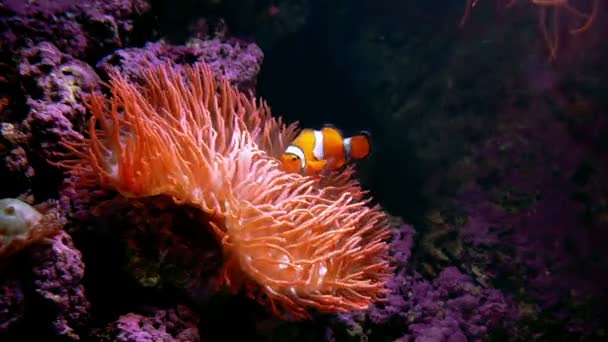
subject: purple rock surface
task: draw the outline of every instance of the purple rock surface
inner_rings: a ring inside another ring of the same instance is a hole
[[[605,222],[585,220],[586,203],[580,199],[587,197],[599,202],[592,176],[587,184],[576,179],[583,178],[586,162],[595,158],[584,141],[577,141],[564,124],[545,113],[529,113],[509,112],[500,116],[498,132],[486,143],[476,149],[476,158],[486,171],[481,175],[488,180],[469,184],[459,194],[458,201],[468,214],[468,221],[463,230],[463,237],[470,247],[466,249],[469,264],[480,268],[491,278],[509,279],[519,285],[526,296],[541,311],[545,310],[570,326],[569,330],[588,333],[601,324],[595,318],[585,319],[583,324],[575,313],[577,304],[601,295],[608,283],[605,271],[605,246],[608,240]],[[593,128],[585,136],[585,140],[592,140]]]
[[[81,92],[87,92],[96,88],[99,79],[96,73],[89,65],[60,52],[56,47],[46,41],[32,48],[23,50],[19,73],[28,91],[27,103],[30,107],[30,111],[24,123],[32,138],[45,159],[52,159],[50,155],[45,153],[61,150],[56,145],[61,138],[66,138],[73,134],[75,139],[81,138],[80,134],[76,132],[84,123],[86,110],[82,102]]]
[[[74,184],[69,181],[61,192],[61,205],[68,214],[69,222],[66,229],[76,235],[87,235],[87,229],[101,236],[110,236],[117,244],[112,253],[124,261],[123,270],[127,272],[128,276],[144,288],[171,288],[183,293],[192,300],[196,302],[204,301],[215,292],[222,264],[221,248],[205,223],[205,218],[199,209],[176,206],[171,199],[160,197],[135,201],[130,201],[119,196],[115,193]]]
[[[112,324],[108,330],[113,337],[112,341],[123,342],[153,342],[157,341],[174,342],[184,342],[199,341],[198,318],[189,308],[183,305],[179,305],[175,308],[169,309],[158,309],[147,314],[130,313],[120,316],[116,322]]]
[[[4,53],[17,52],[20,48],[46,41],[51,42],[63,52],[67,53],[76,58],[85,58],[91,54],[96,55],[122,46],[133,28],[133,18],[149,10],[149,3],[145,0],[115,0],[111,1],[97,0],[89,1],[67,0],[38,0],[34,1],[6,0],[0,4],[0,44]]]
[[[25,297],[22,282],[16,279],[0,279],[0,334],[7,331],[16,323],[23,319],[25,308]]]
[[[90,305],[86,297],[83,282],[85,268],[80,251],[74,247],[71,237],[66,232],[62,232],[54,238],[51,246],[36,252],[33,256],[35,263],[33,269],[35,292],[44,298],[52,309],[53,317],[51,323],[55,334],[75,339],[80,339],[75,330],[85,323]]]
[[[232,84],[241,90],[255,92],[257,78],[263,59],[263,54],[261,50],[256,44],[233,39],[225,40],[215,39],[211,40],[194,40],[184,46],[179,46],[162,43],[148,43],[142,48],[130,48],[116,51],[108,56],[98,63],[98,68],[107,74],[117,71],[128,78],[135,81],[141,80],[142,66],[147,64],[152,65],[169,62],[177,64],[193,64],[199,62],[204,62],[209,65],[216,75],[227,78]]]
[[[462,273],[455,267],[447,267],[441,271],[437,278],[429,281],[411,269],[408,264],[413,243],[414,229],[410,226],[404,225],[399,228],[391,245],[391,250],[397,266],[396,274],[388,284],[390,292],[386,302],[372,306],[370,310],[353,314],[341,314],[340,318],[351,335],[358,335],[383,334],[382,329],[389,330],[388,325],[396,325],[408,333],[401,336],[399,341],[462,341],[483,339],[494,328],[507,327],[517,319],[517,312],[512,301],[499,290],[481,287],[475,284],[469,276]],[[366,325],[367,321],[371,322],[371,327]]]

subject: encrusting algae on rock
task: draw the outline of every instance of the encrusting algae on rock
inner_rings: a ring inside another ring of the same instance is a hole
[[[272,116],[266,104],[231,87],[226,80],[217,81],[207,64],[182,67],[167,65],[148,67],[143,85],[137,86],[115,73],[110,81],[111,99],[96,94],[89,97],[88,106],[93,115],[87,137],[82,141],[66,141],[65,146],[71,151],[59,164],[67,168],[72,177],[87,186],[96,184],[113,189],[129,199],[162,195],[171,197],[176,203],[198,207],[208,215],[210,221],[201,223],[212,227],[224,249],[224,284],[234,291],[246,289],[250,296],[269,306],[278,317],[293,319],[308,319],[312,311],[332,313],[366,309],[373,303],[384,299],[387,292],[385,284],[394,269],[389,263],[388,242],[390,235],[388,216],[377,206],[372,206],[366,193],[354,178],[352,168],[319,179],[282,171],[278,158],[297,133],[296,124],[286,125]]]

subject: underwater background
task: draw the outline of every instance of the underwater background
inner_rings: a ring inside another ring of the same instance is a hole
[[[273,0],[1,0],[0,5],[0,209],[0,341],[216,341],[232,339],[262,341],[608,341],[608,70],[608,4],[602,0],[377,0],[373,1]],[[394,268],[386,283],[387,298],[360,311],[315,313],[307,320],[284,320],[246,295],[218,287],[223,265],[222,247],[211,231],[199,223],[209,219],[200,209],[175,203],[170,197],[130,198],[116,191],[83,182],[57,164],[67,141],[80,141],[87,132],[92,109],[86,102],[87,93],[102,91],[116,73],[136,83],[144,82],[147,69],[170,62],[178,66],[205,63],[239,91],[264,99],[275,116],[314,130],[330,123],[348,135],[370,131],[372,155],[354,165],[356,179],[390,218],[389,252]]]

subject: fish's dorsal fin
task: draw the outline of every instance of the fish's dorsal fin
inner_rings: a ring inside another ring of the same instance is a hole
[[[321,130],[326,129],[328,129],[336,131],[342,138],[344,137],[343,133],[344,132],[335,125],[330,123],[324,123],[321,129]]]
[[[328,166],[328,164],[327,160],[318,160],[314,161],[309,161],[307,165],[307,170],[314,174],[318,174],[324,169]]]

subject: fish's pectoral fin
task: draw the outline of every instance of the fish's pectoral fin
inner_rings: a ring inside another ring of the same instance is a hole
[[[335,171],[339,172],[339,173],[343,172],[348,168],[349,164],[345,163],[344,163],[340,166],[336,167]]]
[[[325,176],[326,176],[330,174],[334,171],[335,171],[335,159],[333,158],[329,158],[328,160],[327,158],[325,165],[319,172],[320,175]]]
[[[308,161],[308,164],[307,169],[314,173],[319,173],[328,165],[328,161],[326,160],[317,160],[315,161]]]

